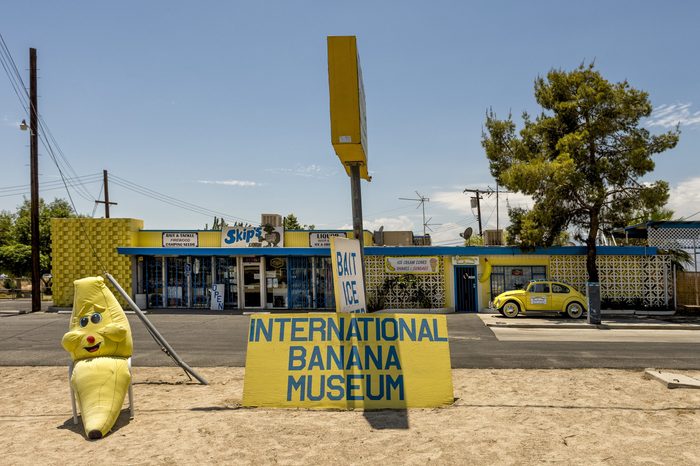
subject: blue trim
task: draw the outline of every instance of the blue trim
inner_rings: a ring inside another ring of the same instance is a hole
[[[377,247],[365,247],[365,254],[377,256],[427,256],[436,255],[445,256],[468,255],[476,256],[503,255],[519,256],[536,255],[586,255],[586,246],[572,246],[545,248],[539,248],[533,251],[525,252],[516,247],[482,246],[458,247],[441,246]],[[211,248],[168,248],[146,247],[117,247],[118,254],[127,255],[151,255],[232,256],[330,256],[330,248],[293,247],[283,248]],[[640,255],[645,256],[658,254],[657,247],[627,246],[597,246],[597,255]]]

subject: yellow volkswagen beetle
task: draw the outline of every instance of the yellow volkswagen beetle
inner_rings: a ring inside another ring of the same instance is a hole
[[[579,319],[587,309],[587,301],[585,297],[570,285],[556,281],[544,280],[532,280],[524,290],[513,290],[499,294],[493,301],[493,307],[506,317],[514,318],[520,314],[524,315],[529,311],[543,311],[565,313],[569,318]]]

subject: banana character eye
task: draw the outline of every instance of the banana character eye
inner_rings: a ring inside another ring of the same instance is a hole
[[[99,323],[102,319],[101,314],[97,313],[95,313],[91,315],[90,320],[93,324],[95,324]]]
[[[88,317],[86,316],[87,317],[82,317],[80,320],[80,325],[81,327],[85,327],[88,325],[89,321]]]

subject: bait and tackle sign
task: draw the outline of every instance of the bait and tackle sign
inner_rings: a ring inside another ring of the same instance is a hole
[[[390,314],[372,316],[361,314],[330,313],[326,315],[279,314],[251,316],[248,339],[243,405],[250,407],[292,407],[347,409],[401,409],[409,407],[436,407],[453,403],[453,391],[446,319],[444,315]]]

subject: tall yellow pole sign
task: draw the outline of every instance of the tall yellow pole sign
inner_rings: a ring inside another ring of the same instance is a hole
[[[350,164],[360,164],[360,177],[370,181],[367,165],[367,136],[365,106],[365,98],[360,63],[355,36],[328,36],[328,65],[330,100],[331,130],[332,144],[337,155],[350,176]]]

